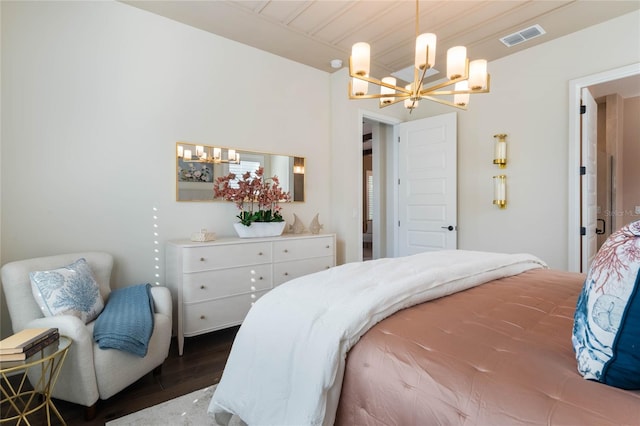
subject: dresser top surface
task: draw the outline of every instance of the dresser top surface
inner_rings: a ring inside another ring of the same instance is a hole
[[[288,240],[302,239],[319,238],[334,237],[336,234],[328,233],[324,233],[316,234],[306,233],[304,234],[286,234],[276,237],[252,238],[226,237],[219,237],[214,240],[205,242],[195,242],[188,239],[183,239],[171,240],[166,243],[183,247],[197,247],[215,244],[234,244],[245,243],[268,242],[272,242]]]

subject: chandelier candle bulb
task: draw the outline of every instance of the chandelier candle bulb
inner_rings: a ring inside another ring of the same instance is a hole
[[[389,88],[390,87],[381,86],[381,91],[380,93],[384,95],[390,95],[395,94],[395,89]],[[396,78],[392,77],[384,77],[382,80],[383,83],[386,83],[395,86],[396,84]],[[380,101],[381,103],[382,104],[386,104],[391,103],[396,99],[393,97],[382,97]]]
[[[487,85],[487,61],[483,59],[479,59],[470,62],[469,69],[469,86],[471,90],[482,90],[486,89]]]
[[[191,160],[192,158],[192,151],[190,150],[184,150],[184,159],[187,160]]]
[[[406,109],[412,110],[420,105],[418,100],[414,100],[413,96],[404,100],[404,105]],[[413,86],[414,85],[410,84],[405,86],[406,89],[412,91],[413,93]]]
[[[447,52],[447,75],[450,80],[453,80],[461,77],[466,74],[467,50],[465,46],[456,46],[451,48]]]
[[[353,68],[356,75],[364,76],[368,76],[370,71],[370,45],[365,42],[357,42],[352,47],[352,54]]]
[[[419,35],[416,40],[415,63],[415,67],[421,70],[432,68],[435,62],[436,46],[437,36],[432,33],[425,33]]]
[[[454,104],[460,106],[464,106],[468,105],[469,100],[470,96],[469,93],[465,93],[461,94],[454,94]],[[466,81],[461,81],[455,84],[454,89],[456,91],[464,91],[468,90],[468,81],[464,80]]]
[[[362,96],[367,94],[368,90],[368,82],[366,81],[355,78],[352,79],[353,94],[357,96]]]

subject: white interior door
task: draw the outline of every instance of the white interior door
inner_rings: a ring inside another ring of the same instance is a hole
[[[596,221],[597,217],[597,105],[588,88],[582,88],[582,104],[585,108],[585,112],[581,116],[581,135],[582,139],[581,160],[585,172],[581,176],[581,191],[582,195],[581,208],[581,229],[585,232],[581,237],[581,272],[587,272],[597,251]]]
[[[457,163],[457,117],[456,112],[399,124],[398,173],[399,177],[398,206],[399,223],[398,228],[398,254],[402,256],[427,251],[457,248],[457,195],[456,191]]]

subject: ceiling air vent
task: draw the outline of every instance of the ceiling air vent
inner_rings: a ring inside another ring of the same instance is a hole
[[[508,47],[512,47],[513,46],[545,34],[544,30],[541,26],[537,24],[519,31],[501,38],[500,37],[500,41]]]

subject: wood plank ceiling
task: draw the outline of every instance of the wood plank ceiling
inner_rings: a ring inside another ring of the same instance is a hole
[[[124,0],[128,4],[166,17],[328,72],[334,72],[329,63],[333,59],[340,59],[347,67],[352,43],[365,40],[371,44],[372,66],[371,75],[379,78],[412,65],[416,27],[416,3],[411,0],[392,1],[382,0],[289,0],[181,0]],[[470,59],[483,58],[491,61],[640,8],[640,1],[557,0],[501,1],[430,1],[421,0],[419,13],[420,32],[435,32],[438,38],[436,68],[445,73],[447,48],[457,45],[466,45]],[[546,34],[513,47],[507,47],[498,39],[534,24],[541,24]]]

